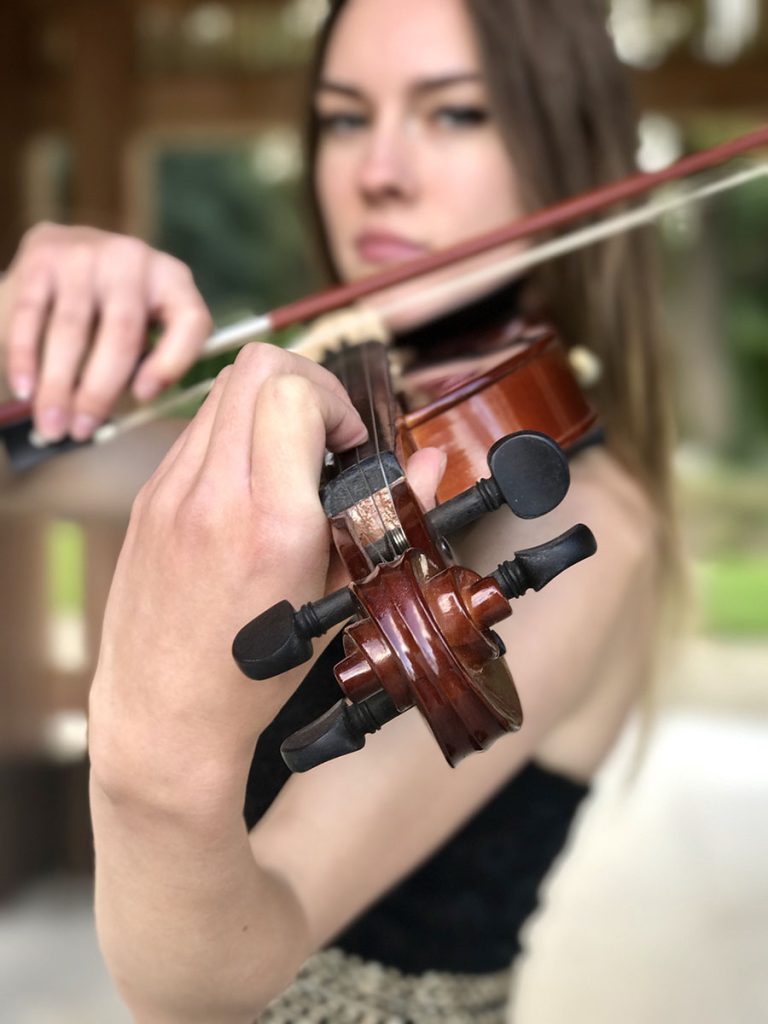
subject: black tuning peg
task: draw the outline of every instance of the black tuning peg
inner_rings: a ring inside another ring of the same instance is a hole
[[[548,436],[538,432],[524,431],[509,435],[495,443],[489,452],[488,460],[491,476],[432,510],[427,518],[436,536],[447,536],[505,504],[520,518],[533,519],[550,511],[562,501],[570,484],[570,475],[566,456],[557,444]]]
[[[305,772],[327,761],[361,749],[365,745],[365,736],[375,732],[399,714],[395,704],[383,689],[362,701],[351,703],[341,700],[316,720],[287,737],[281,746],[283,760],[292,772]]]
[[[348,589],[343,588],[316,602],[305,604],[297,612],[288,601],[280,602],[252,620],[237,633],[232,646],[232,654],[242,672],[251,679],[261,680],[271,678],[303,663],[311,657],[312,651],[311,639],[322,635],[335,625],[354,615],[358,610],[357,601]]]
[[[596,541],[590,529],[583,524],[579,524],[553,540],[534,547],[516,552],[514,559],[501,563],[491,576],[498,584],[507,599],[517,598],[529,590],[539,591],[563,571],[594,554],[597,549]]]

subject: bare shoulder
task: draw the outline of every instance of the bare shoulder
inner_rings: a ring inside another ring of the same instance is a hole
[[[498,628],[507,647],[507,660],[518,687],[537,756],[575,774],[590,775],[612,743],[632,703],[648,678],[655,626],[659,561],[659,520],[653,501],[634,478],[605,448],[588,449],[573,461],[570,493],[556,510],[536,521],[522,523],[503,510],[465,540],[459,553],[462,563],[486,571],[517,550],[550,540],[580,521],[589,526],[597,539],[597,554],[564,573],[538,594],[528,594],[515,604],[512,618]]]
[[[549,514],[533,521],[520,521],[504,509],[483,521],[463,538],[458,547],[459,561],[485,571],[501,558],[511,558],[510,544],[517,550],[551,539],[580,521],[588,525],[596,536],[598,553],[582,565],[568,571],[563,578],[586,578],[586,574],[599,576],[608,584],[613,578],[618,582],[641,564],[654,565],[659,541],[658,514],[647,492],[610,452],[602,448],[591,448],[577,457],[571,465],[571,486],[563,502]],[[561,582],[551,585],[553,592],[564,587]]]
[[[571,469],[572,482],[569,494],[563,503],[562,509],[594,520],[596,529],[603,531],[606,544],[618,543],[625,557],[652,557],[658,545],[659,524],[657,511],[647,492],[638,481],[610,452],[603,448],[592,448],[581,454],[573,463]]]
[[[604,587],[615,593],[626,589],[637,595],[642,589],[640,583],[657,578],[661,538],[659,512],[647,490],[611,453],[602,448],[594,448],[583,453],[571,467],[572,483],[567,497],[553,515],[553,523],[566,528],[573,522],[583,522],[590,527],[597,541],[597,553],[585,565],[585,574],[599,577]]]
[[[485,573],[519,549],[552,538],[581,520],[589,525],[598,539],[599,553],[569,570],[539,593],[528,594],[516,604],[513,616],[497,628],[507,646],[507,660],[521,697],[525,719],[521,731],[504,736],[483,754],[467,758],[455,769],[449,768],[419,715],[410,710],[370,738],[362,750],[291,779],[251,836],[252,851],[260,864],[288,882],[304,912],[313,948],[327,942],[341,927],[432,852],[532,758],[543,760],[572,775],[589,775],[622,718],[633,684],[615,681],[614,673],[633,661],[631,642],[643,645],[642,609],[649,607],[648,585],[638,584],[654,561],[655,521],[653,505],[607,452],[586,452],[574,462],[572,489],[561,507],[541,520],[523,524],[504,509],[490,516],[455,546],[459,563]],[[614,694],[615,712],[598,707],[603,692]],[[577,737],[568,746],[562,738],[569,729]]]
[[[544,736],[537,749],[537,758],[554,769],[589,779],[611,749],[633,706],[654,683],[662,573],[659,513],[647,491],[607,451],[589,451],[574,469],[575,501],[598,538],[598,551],[594,568],[600,570],[615,598],[615,610],[603,637],[591,677],[571,709]]]

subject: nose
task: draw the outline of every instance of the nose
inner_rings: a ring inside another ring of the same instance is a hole
[[[418,193],[418,178],[413,140],[409,136],[407,124],[393,119],[382,118],[373,128],[368,137],[366,146],[361,156],[358,184],[361,193],[368,204],[375,205],[390,202],[411,202]]]

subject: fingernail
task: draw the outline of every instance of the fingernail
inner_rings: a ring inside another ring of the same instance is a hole
[[[17,375],[12,382],[12,389],[16,398],[21,401],[26,401],[30,399],[32,395],[34,387],[34,383],[33,378],[29,375]]]
[[[87,414],[78,414],[75,417],[70,430],[70,434],[73,439],[80,441],[84,441],[90,438],[98,424],[98,420],[94,416]]]
[[[145,378],[137,381],[133,389],[135,397],[140,401],[146,402],[151,400],[157,396],[162,389],[162,383],[156,379],[150,378]]]
[[[39,416],[38,425],[38,429],[41,435],[48,441],[57,441],[62,439],[65,433],[67,424],[67,418],[63,409],[55,408],[49,408],[42,411]]]

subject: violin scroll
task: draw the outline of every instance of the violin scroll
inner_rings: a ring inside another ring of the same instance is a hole
[[[369,736],[415,703],[407,691],[404,698],[405,706],[400,708],[382,682],[371,662],[382,653],[382,638],[369,618],[350,628],[345,641],[348,656],[337,668],[337,676],[349,699],[339,701],[319,718],[287,738],[280,749],[284,760],[292,772],[305,772],[327,761],[361,749]],[[554,540],[517,553],[513,559],[502,563],[486,578],[456,567],[445,570],[430,581],[430,589],[450,599],[458,593],[462,602],[462,614],[473,620],[476,632],[474,638],[476,646],[474,664],[466,664],[470,652],[465,630],[463,647],[455,652],[466,668],[481,672],[485,661],[497,659],[506,653],[503,642],[489,627],[511,614],[506,601],[520,597],[528,590],[539,590],[567,568],[588,557],[596,551],[595,537],[585,525],[579,524]],[[420,705],[449,762],[454,764],[471,749],[484,749],[488,744],[481,727],[476,738],[467,731],[459,731],[460,740],[446,741],[446,732],[456,731],[455,721],[446,728],[444,709]],[[496,692],[496,703],[506,703],[509,718],[503,731],[515,731],[522,723],[522,712],[515,699],[509,702],[509,693]],[[442,665],[438,678],[442,688],[456,683],[454,665]],[[473,715],[491,717],[479,701],[473,711]],[[464,586],[450,587],[457,575]],[[448,631],[447,641],[460,639]],[[492,728],[490,734],[495,738],[502,733]],[[469,717],[467,706],[462,713]]]
[[[281,752],[291,771],[303,771],[364,746],[365,737],[407,709],[417,706],[452,766],[473,750],[486,749],[498,736],[521,727],[522,712],[514,684],[503,660],[504,646],[492,627],[511,614],[510,601],[530,589],[539,590],[568,567],[595,552],[594,536],[581,524],[549,543],[519,552],[486,577],[450,562],[445,537],[506,504],[521,518],[533,518],[551,510],[565,497],[570,481],[566,458],[552,438],[534,431],[522,431],[497,441],[487,455],[491,475],[425,515],[410,492],[393,455],[364,474],[380,473],[383,493],[404,505],[405,520],[418,519],[416,530],[408,529],[405,548],[387,556],[386,532],[371,536],[351,555],[354,564],[368,563],[370,570],[347,587],[296,611],[287,601],[280,602],[246,625],[235,637],[232,650],[240,669],[252,679],[266,679],[299,665],[311,657],[312,639],[354,616],[344,633],[344,658],[334,670],[345,699],[285,741]],[[341,532],[347,516],[356,529],[359,502],[353,501],[348,512],[334,505],[333,521]],[[350,547],[351,530],[339,550]],[[355,470],[354,480],[360,480],[362,462]],[[391,528],[391,522],[382,517],[381,528]],[[336,492],[354,489],[344,484]]]

